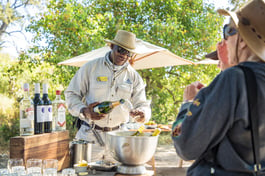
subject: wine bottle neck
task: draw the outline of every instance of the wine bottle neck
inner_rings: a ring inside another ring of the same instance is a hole
[[[30,95],[29,90],[24,90],[24,98],[30,98]]]
[[[121,104],[120,103],[119,101],[116,101],[112,103],[113,107],[115,107]]]
[[[61,99],[61,95],[56,95],[56,99],[59,100]]]
[[[43,93],[43,98],[48,98],[48,94],[47,93]]]

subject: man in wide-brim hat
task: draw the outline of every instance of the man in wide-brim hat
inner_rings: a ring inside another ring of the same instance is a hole
[[[145,85],[141,77],[129,63],[128,60],[135,54],[136,42],[136,38],[135,34],[120,29],[113,40],[104,40],[110,45],[111,51],[106,53],[105,57],[103,57],[90,61],[81,67],[72,79],[65,93],[66,102],[69,112],[74,116],[79,118],[79,123],[81,126],[76,135],[77,140],[78,139],[103,143],[91,133],[91,129],[95,130],[100,134],[104,141],[105,132],[109,131],[118,130],[127,122],[129,121],[129,116],[136,117],[135,120],[142,123],[150,119],[151,115],[150,103],[146,100]],[[125,99],[125,104],[115,107],[111,112],[107,114],[95,112],[94,107],[104,101],[117,101],[121,99]],[[95,146],[98,150],[98,145]]]
[[[223,27],[223,36],[227,51],[227,57],[230,63],[235,65],[239,65],[247,69],[254,73],[254,78],[257,83],[256,89],[248,94],[246,85],[251,86],[245,78],[243,70],[239,66],[234,66],[226,69],[216,77],[210,85],[200,90],[194,99],[188,99],[189,95],[197,90],[196,83],[189,84],[185,89],[183,98],[185,102],[181,107],[177,118],[172,127],[172,138],[177,152],[183,159],[190,160],[196,160],[192,166],[188,169],[187,175],[192,176],[208,176],[212,175],[219,176],[242,176],[257,175],[265,169],[265,131],[265,120],[264,116],[265,112],[265,44],[265,4],[264,0],[253,0],[235,12],[231,12],[224,10],[217,10],[221,15],[230,15],[230,22]],[[248,109],[248,96],[251,97],[255,92],[257,95],[257,99],[254,103],[257,108],[257,113],[258,143],[253,144],[258,148],[259,153],[255,152],[257,157],[258,162],[254,162],[254,157],[249,116],[252,109]]]

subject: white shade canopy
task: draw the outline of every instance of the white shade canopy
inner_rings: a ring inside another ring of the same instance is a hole
[[[130,62],[135,69],[140,69],[155,68],[169,66],[181,65],[196,64],[191,61],[182,58],[174,54],[168,50],[166,49],[138,39],[136,41],[136,53],[139,53],[133,58],[132,58]],[[63,61],[57,64],[60,65],[64,65],[75,66],[79,67],[89,61],[100,57],[104,57],[107,52],[111,50],[109,46],[104,46],[104,47],[97,49],[91,51],[83,54],[64,61]]]

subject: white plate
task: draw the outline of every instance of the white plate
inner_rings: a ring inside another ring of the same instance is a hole
[[[119,164],[117,163],[110,163],[106,164],[101,162],[103,161],[99,161],[95,162],[88,163],[88,164],[92,170],[93,169],[100,171],[116,171],[117,167]]]

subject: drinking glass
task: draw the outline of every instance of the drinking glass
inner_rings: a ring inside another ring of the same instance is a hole
[[[28,174],[37,175],[42,173],[42,159],[28,159],[27,162],[26,166],[27,168],[27,172]]]
[[[57,176],[58,162],[58,160],[56,159],[45,159],[43,162],[43,176]]]
[[[8,175],[9,174],[9,170],[6,168],[1,168],[0,171],[0,175],[3,176]]]
[[[67,169],[63,169],[62,172],[62,176],[75,176],[75,170],[72,168],[65,168]]]
[[[9,159],[8,162],[8,168],[10,173],[15,173],[22,174],[22,173],[24,174],[26,172],[23,160],[22,158],[16,158],[12,159]]]

